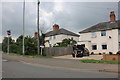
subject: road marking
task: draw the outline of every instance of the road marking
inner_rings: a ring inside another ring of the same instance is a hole
[[[4,62],[8,62],[8,60],[4,59],[1,60]]]

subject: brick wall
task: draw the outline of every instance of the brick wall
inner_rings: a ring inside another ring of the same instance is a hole
[[[114,55],[104,54],[103,56],[103,60],[108,61],[120,61],[120,55]]]

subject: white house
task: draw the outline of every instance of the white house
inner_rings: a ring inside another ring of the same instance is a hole
[[[86,47],[91,53],[93,52],[95,54],[103,53],[107,53],[108,54],[109,52],[113,52],[111,53],[116,54],[116,52],[120,50],[120,20],[116,20],[116,18],[114,13],[113,10],[110,14],[110,20],[111,21],[107,22],[100,23],[84,30],[79,32],[80,34],[80,36],[78,44],[80,44]]]
[[[56,43],[61,43],[63,39],[69,39],[67,38],[71,39],[71,38],[76,41],[79,41],[79,35],[67,30],[62,28],[60,30],[59,27],[56,23],[54,26],[53,24],[53,31],[51,31],[47,33],[46,32],[45,42],[46,40],[45,47],[53,47],[53,46],[58,44]]]

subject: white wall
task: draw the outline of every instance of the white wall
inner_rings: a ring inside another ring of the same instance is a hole
[[[120,49],[120,28],[118,31],[118,37],[119,47],[119,51]]]
[[[54,36],[57,38],[53,39],[50,40],[50,37],[46,37],[45,40],[49,40],[50,44],[54,45],[55,44],[59,42],[62,42],[63,39],[66,39],[71,38],[69,39],[73,38],[73,40],[78,41],[79,41],[79,37],[75,36],[67,35],[62,34]],[[49,47],[49,43],[45,43],[45,46],[48,47]]]
[[[96,53],[96,54],[105,52],[106,53],[112,52],[115,53],[118,51],[118,29],[114,29],[112,30],[107,30],[106,32],[106,36],[101,36],[101,31],[96,32],[97,36],[96,38],[92,38],[91,35],[91,33],[84,33],[80,34],[79,42],[80,41],[84,41],[88,40],[92,42],[89,42],[89,46],[88,47],[88,43],[85,43],[87,46],[90,52],[92,52]],[[101,45],[104,43],[106,43],[108,45],[108,49],[107,50],[103,50]],[[90,46],[94,43],[98,44],[97,45],[97,50],[92,50],[92,46]],[[111,39],[108,37],[111,36]],[[120,39],[120,36],[119,37]]]

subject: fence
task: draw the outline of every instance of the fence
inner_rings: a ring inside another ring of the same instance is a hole
[[[73,51],[72,47],[65,47],[67,48],[61,47],[45,47],[44,50],[44,55],[49,56],[61,56],[71,54]]]

